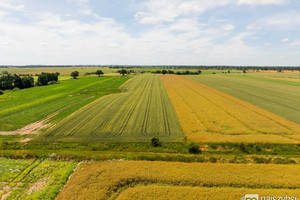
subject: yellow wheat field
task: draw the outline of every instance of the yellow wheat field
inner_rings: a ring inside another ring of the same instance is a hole
[[[145,200],[149,200],[153,199],[158,200],[176,200],[180,199],[195,200],[203,199],[212,200],[226,200],[239,199],[246,194],[260,194],[260,196],[283,196],[287,195],[295,197],[295,196],[300,194],[300,190],[298,189],[295,190],[291,189],[256,189],[242,188],[216,187],[208,188],[202,187],[180,186],[173,186],[151,185],[146,186],[138,186],[127,189],[118,196],[117,200],[137,200],[141,199]]]
[[[255,164],[251,165],[245,164],[231,164],[217,163],[219,164],[205,163],[154,162],[146,161],[112,161],[110,162],[104,162],[86,163],[82,164],[76,172],[72,175],[63,191],[57,197],[57,199],[103,199],[116,198],[120,195],[120,198],[133,195],[130,189],[127,193],[119,194],[126,189],[133,187],[133,190],[138,190],[137,185],[151,185],[155,184],[167,188],[176,186],[168,192],[173,195],[178,195],[182,190],[182,186],[210,188],[212,193],[215,187],[222,188],[226,188],[227,194],[236,191],[239,196],[243,187],[250,191],[260,189],[280,189],[280,193],[282,192],[290,194],[291,190],[299,191],[300,187],[300,165],[276,165],[270,164],[266,165],[260,164]],[[144,191],[144,195],[151,195],[153,190],[157,190],[157,192],[164,193],[160,187],[156,188],[151,187]],[[136,195],[141,195],[141,188]],[[189,188],[185,194],[192,192]],[[201,190],[198,194],[196,195],[201,195]]]
[[[188,140],[199,142],[259,142],[266,143],[270,142],[275,143],[300,143],[300,125],[253,105],[219,91],[190,79],[181,76],[169,75],[162,75],[162,80],[175,109],[182,128]]]

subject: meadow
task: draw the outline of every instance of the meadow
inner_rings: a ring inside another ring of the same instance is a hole
[[[185,77],[170,75],[162,75],[163,82],[176,111],[181,126],[188,140],[199,142],[244,142],[253,143],[257,142],[262,143],[299,143],[300,137],[300,125],[267,111],[241,100]]]
[[[224,196],[216,199],[232,199],[229,197],[244,196],[243,192],[263,192],[260,194],[269,194],[273,192],[279,195],[284,195],[288,194],[292,195],[299,194],[300,188],[299,165],[270,165],[229,164],[188,163],[181,163],[138,161],[111,161],[105,162],[83,163],[72,176],[67,183],[64,190],[58,195],[56,199],[141,199],[163,199],[169,194],[174,199],[194,199],[198,197],[200,199],[208,199],[214,194],[218,197]],[[181,196],[185,194],[190,196]]]
[[[127,82],[120,88],[123,92],[118,94],[110,95],[104,97],[90,104],[62,121],[45,133],[36,139],[42,141],[60,141],[83,142],[110,141],[128,142],[139,141],[148,141],[155,136],[165,141],[183,141],[183,135],[174,110],[169,100],[159,75],[139,75]]]
[[[296,79],[299,75],[295,73],[258,73],[248,73],[244,76],[245,75],[217,75],[193,76],[189,76],[189,78],[214,88],[218,90],[262,108],[274,113],[285,118],[300,124],[300,111],[299,107],[300,103],[300,78]]]
[[[8,200],[11,199],[18,199],[22,200],[29,199],[42,199],[47,200],[54,199],[65,184],[68,178],[73,171],[77,165],[75,162],[57,161],[43,160],[11,160],[3,158],[0,158],[0,198]]]
[[[53,116],[53,120],[59,120],[63,118],[83,106],[107,94],[112,93],[120,92],[119,88],[129,77],[81,77],[83,78],[62,81],[57,84],[49,85],[14,91],[8,91],[3,95],[0,96],[0,131],[12,131],[23,127],[31,123],[39,121],[60,110],[59,115]]]

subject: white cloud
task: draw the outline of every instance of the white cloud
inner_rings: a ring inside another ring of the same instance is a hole
[[[211,1],[205,0],[163,0],[165,1],[157,0],[147,0],[142,3],[144,7],[144,11],[138,11],[135,16],[135,18],[139,23],[144,24],[152,24],[164,22],[172,22],[178,17],[183,16],[198,15],[203,13],[211,9],[232,4],[233,5],[275,5],[279,5],[284,4],[289,2],[289,0],[215,0]]]
[[[278,5],[285,4],[291,1],[289,0],[238,0],[238,4],[254,5]]]
[[[230,24],[225,24],[227,25],[223,25],[222,28],[223,30],[227,31],[231,31],[235,29],[234,25]]]
[[[0,8],[10,10],[15,10],[17,11],[22,10],[26,7],[22,4],[15,4],[14,1],[10,0],[1,0],[0,3]]]
[[[289,42],[290,41],[289,38],[285,38],[280,41],[284,42]]]

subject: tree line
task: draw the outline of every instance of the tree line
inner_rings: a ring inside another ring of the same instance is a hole
[[[3,94],[2,90],[10,90],[16,88],[23,89],[32,87],[36,86],[40,86],[52,84],[57,82],[58,80],[58,76],[61,74],[57,72],[55,73],[46,73],[42,72],[38,77],[38,78],[35,84],[34,79],[32,76],[33,75],[25,74],[20,75],[14,74],[13,75],[7,71],[3,71],[0,75],[0,94]]]
[[[34,81],[33,77],[28,75],[24,76],[20,76],[16,74],[13,75],[7,72],[8,71],[3,71],[1,75],[0,76],[0,90],[5,90],[17,88],[22,89],[29,88],[34,86]]]
[[[163,75],[168,74],[184,75],[198,75],[202,73],[202,71],[201,70],[195,71],[197,72],[187,70],[185,71],[178,71],[176,72],[172,70],[166,70],[162,69],[164,70],[157,70],[152,72],[152,73],[163,74]]]

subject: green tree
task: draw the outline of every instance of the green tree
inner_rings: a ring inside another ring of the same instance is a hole
[[[74,78],[72,79],[76,79],[79,75],[79,72],[77,71],[73,71],[71,74],[71,76]]]
[[[192,142],[188,145],[188,149],[189,153],[196,154],[202,153],[201,152],[200,147],[196,144],[193,142]]]
[[[168,72],[166,70],[162,70],[162,74],[164,75]]]
[[[100,76],[98,77],[100,77],[101,74],[104,74],[102,70],[98,70],[94,73]]]
[[[161,143],[157,137],[153,137],[151,140],[151,144],[153,147],[157,147],[161,146]]]
[[[22,81],[24,88],[29,88],[34,86],[34,78],[30,76],[26,76],[21,78],[22,80]]]
[[[121,69],[123,70],[119,70],[119,73],[123,75],[124,77],[125,74],[129,74],[128,73],[126,69]]]
[[[14,87],[16,87],[20,89],[23,89],[24,87],[22,80],[23,79],[19,78],[21,77],[15,74],[14,75],[13,77],[14,81]]]

